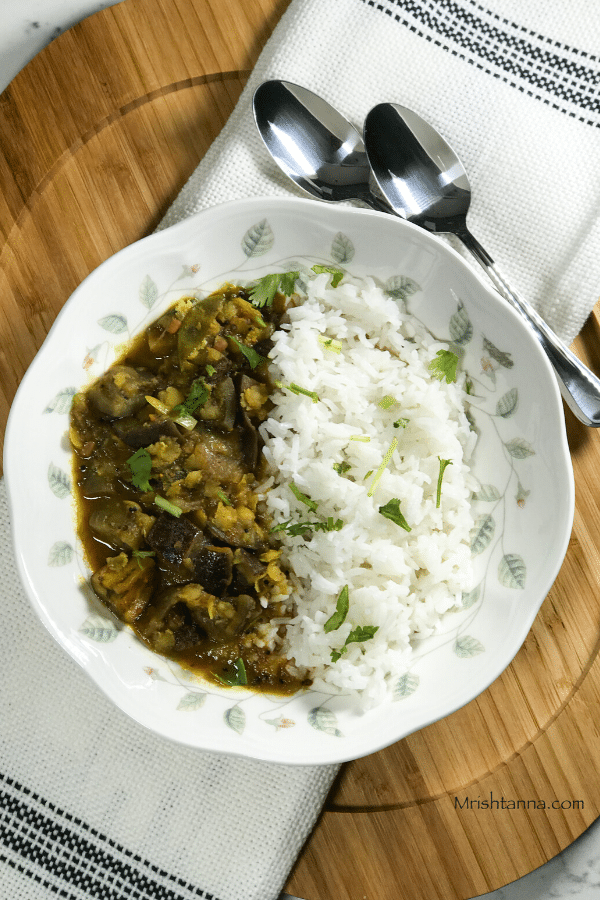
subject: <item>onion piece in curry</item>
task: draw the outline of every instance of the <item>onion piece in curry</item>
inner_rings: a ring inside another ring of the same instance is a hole
[[[177,302],[132,343],[124,356],[73,401],[70,430],[78,498],[78,530],[92,574],[91,583],[99,599],[153,650],[219,681],[268,691],[291,692],[300,686],[299,674],[281,652],[276,619],[290,614],[288,575],[279,564],[280,548],[267,520],[259,488],[266,474],[258,427],[269,413],[271,388],[266,360],[272,335],[286,308],[282,293],[260,311],[250,303],[245,289],[227,284],[202,301],[187,296]]]

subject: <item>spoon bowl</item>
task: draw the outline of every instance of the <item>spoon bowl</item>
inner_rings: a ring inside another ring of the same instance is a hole
[[[569,349],[557,336],[528,301],[511,288],[496,268],[492,258],[469,231],[466,220],[471,198],[471,189],[465,169],[457,155],[437,130],[414,111],[397,104],[383,103],[374,107],[367,115],[364,127],[365,150],[376,182],[395,212],[407,220],[432,232],[452,233],[458,237],[481,265],[501,295],[523,315],[547,354],[554,368],[563,398],[580,421],[594,427],[600,426],[600,381]]]
[[[410,221],[433,232],[456,232],[466,227],[466,216],[470,205],[471,193],[466,171],[451,147],[431,125],[411,110],[394,104],[384,103],[373,108],[366,117],[364,128],[365,142],[369,142],[368,158],[378,184],[397,212]]]
[[[390,212],[389,207],[372,193],[370,185],[371,171],[360,132],[349,121],[322,98],[305,88],[285,81],[271,80],[260,84],[253,97],[253,111],[258,130],[269,152],[282,171],[307,194],[320,200],[337,202],[351,200],[359,200],[374,208]]]

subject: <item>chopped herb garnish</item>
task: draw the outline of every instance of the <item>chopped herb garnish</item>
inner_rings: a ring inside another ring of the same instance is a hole
[[[148,403],[160,413],[164,415],[169,415],[170,411],[169,407],[157,398],[155,398],[149,395],[146,395],[145,398]]]
[[[265,358],[256,352],[253,348],[249,347],[238,340],[235,336],[229,335],[229,338],[234,342],[245,358],[246,358],[252,369],[255,368],[263,362],[265,362]]]
[[[189,431],[193,430],[197,424],[197,420],[192,416],[184,404],[179,404],[171,409],[160,400],[151,396],[146,396],[146,401],[156,409],[160,413],[165,416],[170,416],[173,412],[176,416],[173,420]],[[195,408],[200,404],[194,401],[189,404]],[[206,398],[208,398],[208,392],[206,392]]]
[[[212,365],[208,364],[207,363],[206,370],[206,371],[209,376],[213,376],[216,372],[217,370]]]
[[[408,532],[412,530],[411,529],[400,509],[400,500],[396,498],[391,500],[386,504],[380,507],[378,511],[383,516],[394,522]]]
[[[232,504],[230,500],[227,496],[222,490],[218,490],[217,495],[222,502],[227,506],[231,506]]]
[[[275,381],[275,386],[283,390],[288,390],[297,395],[302,395],[311,399],[314,403],[319,402],[320,399],[317,393],[304,388],[294,383],[287,385],[280,381]]]
[[[258,326],[262,328],[266,328],[268,324],[264,321],[260,315],[255,316],[255,321]]]
[[[352,435],[350,438],[351,441],[354,441],[367,443],[371,440],[370,436],[362,435]]]
[[[331,658],[332,662],[335,662],[346,652],[348,644],[358,642],[364,642],[373,638],[378,629],[379,626],[358,626],[351,631],[340,651],[335,650],[331,652]]]
[[[379,626],[373,626],[367,625],[365,626],[358,626],[351,632],[346,641],[346,644],[357,642],[363,642],[373,638],[378,629]]]
[[[192,416],[184,412],[180,412],[175,421],[175,422],[183,427],[188,431],[192,431],[197,425],[197,420]]]
[[[409,419],[407,418],[400,418],[394,422],[393,425],[394,428],[406,428],[409,423]]]
[[[180,507],[159,495],[156,495],[154,501],[157,506],[167,512],[176,517],[180,517],[183,511]]]
[[[303,395],[309,397],[314,403],[319,402],[319,397],[317,393],[304,388],[292,382],[288,387],[291,392],[297,395]]]
[[[334,520],[333,517],[328,517],[326,522],[320,521],[313,522],[307,521],[292,523],[292,520],[276,525],[271,529],[271,533],[275,533],[284,531],[291,536],[301,536],[311,529],[317,532],[325,532],[340,531],[344,525],[343,520],[339,519]]]
[[[343,462],[333,464],[333,469],[341,476],[351,469],[352,467],[347,461],[341,461]]]
[[[317,274],[327,273],[332,276],[331,286],[335,288],[343,278],[345,273],[341,269],[332,266],[314,265],[311,270]]]
[[[240,656],[232,665],[232,670],[229,671],[222,675],[213,673],[216,679],[223,684],[230,686],[247,685],[247,677],[244,663],[242,658]]]
[[[318,507],[318,503],[312,500],[305,494],[292,482],[290,485],[290,489],[296,498],[305,505],[313,512],[317,512],[316,511]]]
[[[368,496],[372,497],[385,469],[389,463],[391,459],[398,442],[396,438],[394,438],[391,443],[389,448],[384,457],[375,475],[374,479],[368,492]]]
[[[438,456],[439,464],[439,471],[437,485],[436,508],[439,508],[441,501],[441,495],[442,481],[445,470],[447,466],[452,465],[452,461],[447,459],[442,459]]]
[[[349,609],[349,589],[347,584],[342,589],[336,601],[336,610],[328,620],[324,623],[324,631],[327,633],[339,629],[345,620]]]
[[[140,448],[132,456],[127,459],[127,463],[132,473],[132,483],[135,487],[144,492],[152,490],[149,479],[152,467],[152,459],[148,450],[144,448]]]
[[[276,273],[267,275],[257,281],[249,290],[250,299],[253,305],[258,307],[271,306],[273,302],[275,295],[279,292],[289,297],[294,291],[295,283],[300,274],[297,270],[284,273]]]
[[[286,296],[290,296],[294,293],[295,284],[300,274],[298,271],[288,271],[280,275],[279,291]]]
[[[142,559],[156,556],[155,551],[149,550],[151,551],[135,550],[135,548],[132,552],[132,557],[137,559],[139,567],[142,568]]]
[[[182,404],[176,406],[173,411],[182,415],[186,414],[192,416],[195,411],[201,406],[205,404],[209,396],[209,391],[205,383],[203,378],[197,378],[192,383],[188,395]]]
[[[318,340],[325,348],[339,354],[342,348],[342,344],[339,340],[331,338],[327,338],[323,335],[319,335]]]
[[[339,531],[343,526],[343,521],[339,518],[334,521],[333,517],[329,516],[326,523],[315,523],[315,530],[320,531],[328,532],[335,531]]]
[[[456,354],[448,350],[441,349],[437,351],[436,357],[430,363],[428,368],[432,375],[440,381],[446,380],[448,384],[456,381],[456,375],[459,358]]]
[[[386,395],[379,401],[378,406],[386,411],[388,409],[396,403],[396,401],[394,397],[390,395]]]

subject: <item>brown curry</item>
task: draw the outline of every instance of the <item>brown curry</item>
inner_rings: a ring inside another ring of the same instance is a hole
[[[136,339],[123,357],[73,401],[70,436],[74,450],[79,516],[79,533],[93,574],[90,582],[101,601],[154,650],[217,679],[269,690],[296,690],[300,676],[281,652],[281,627],[271,620],[290,615],[288,576],[280,562],[281,551],[266,514],[260,486],[266,475],[258,427],[270,410],[270,385],[266,360],[273,331],[279,325],[286,302],[277,294],[272,305],[258,310],[243,289],[228,285],[203,300],[182,298]]]

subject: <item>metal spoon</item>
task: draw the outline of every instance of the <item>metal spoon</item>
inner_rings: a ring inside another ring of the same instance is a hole
[[[374,107],[367,115],[364,128],[364,140],[367,154],[376,182],[396,213],[431,232],[455,233],[477,259],[503,297],[523,315],[545,351],[554,368],[563,398],[577,418],[585,424],[600,427],[600,381],[569,349],[549,327],[528,301],[512,290],[494,266],[492,259],[467,228],[466,218],[471,198],[471,189],[465,169],[453,150],[436,130],[413,111],[397,104],[383,103]]]
[[[349,121],[323,99],[305,88],[285,81],[273,80],[262,83],[256,90],[253,99],[254,116],[258,130],[270,153],[283,172],[308,194],[321,200],[332,201],[359,200],[375,209],[392,213],[390,207],[372,192],[370,184],[371,172],[360,133]]]

